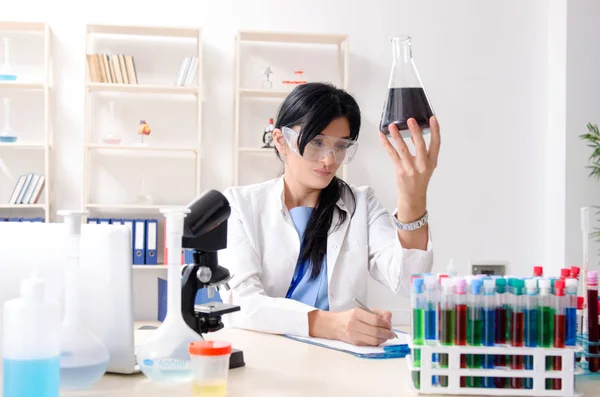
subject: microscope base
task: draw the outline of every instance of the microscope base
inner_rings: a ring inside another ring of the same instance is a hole
[[[229,368],[232,369],[245,366],[243,351],[238,349],[233,348],[232,351],[230,358],[230,363]]]

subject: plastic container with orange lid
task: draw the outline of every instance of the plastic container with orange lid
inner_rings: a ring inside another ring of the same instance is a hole
[[[189,348],[189,353],[191,358],[192,388],[194,397],[221,397],[227,395],[227,383],[230,358],[232,350],[230,343],[222,341],[211,341],[204,340],[190,343]]]

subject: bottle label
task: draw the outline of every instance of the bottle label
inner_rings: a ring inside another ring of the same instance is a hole
[[[190,360],[181,359],[169,357],[162,357],[164,358],[150,359],[145,359],[143,362],[144,366],[151,367],[159,370],[166,371],[181,371],[190,370]]]

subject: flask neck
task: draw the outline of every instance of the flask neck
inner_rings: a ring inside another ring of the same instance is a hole
[[[410,63],[412,58],[411,38],[407,36],[405,37],[397,37],[392,39],[392,44],[393,62],[397,65],[406,64]]]

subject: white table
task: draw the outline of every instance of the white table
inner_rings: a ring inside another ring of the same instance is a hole
[[[410,381],[405,359],[376,360],[362,359],[343,353],[295,341],[284,337],[239,330],[225,329],[213,334],[207,335],[207,339],[222,339],[232,342],[235,348],[243,349],[246,363],[245,367],[230,370],[228,397],[332,397],[336,396],[351,397],[395,397],[411,395],[407,387]],[[107,374],[90,390],[78,392],[64,392],[60,396],[77,397],[163,397],[192,396],[189,387],[185,386],[172,389],[161,388],[152,383],[142,374],[124,376]],[[585,392],[585,397],[600,396],[600,375],[593,380],[589,377],[577,377],[578,391]]]

